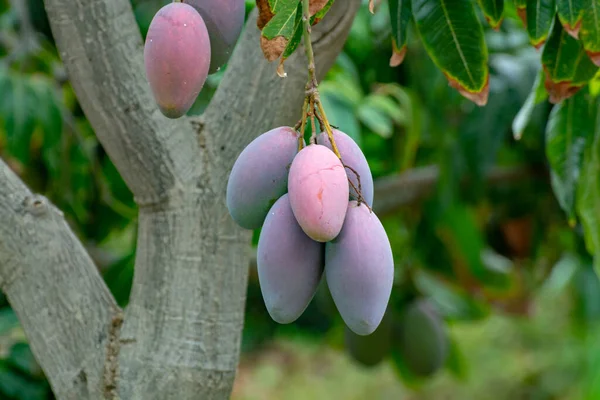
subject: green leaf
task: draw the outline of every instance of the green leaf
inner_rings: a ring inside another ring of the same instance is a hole
[[[527,31],[529,35],[530,41],[538,50],[547,40],[555,15],[556,9],[554,0],[526,0],[526,19]]]
[[[512,129],[515,140],[521,139],[523,133],[529,122],[535,106],[543,102],[548,98],[548,94],[544,86],[544,71],[540,68],[533,86],[525,102],[513,120]]]
[[[595,105],[595,126],[590,143],[585,152],[581,174],[577,187],[577,214],[579,215],[583,228],[586,247],[589,252],[594,255],[594,261],[596,272],[600,275],[600,117],[600,103]]]
[[[319,85],[321,101],[329,119],[330,123],[334,125],[347,134],[360,146],[361,144],[361,132],[359,123],[354,112],[353,105],[344,98],[340,96],[333,90],[331,88],[338,85]]]
[[[497,30],[500,26],[504,17],[504,0],[478,0],[478,1],[486,19],[492,28]]]
[[[8,110],[8,114],[4,116],[9,153],[24,164],[28,163],[30,156],[30,143],[32,135],[36,126],[35,116],[32,109],[36,104],[35,98],[28,84],[27,79],[18,75],[11,76],[9,90],[5,93],[9,99]]]
[[[268,39],[273,39],[278,36],[282,36],[289,40],[294,31],[294,25],[297,12],[299,8],[298,0],[269,0],[274,16],[265,26],[262,31],[262,35]]]
[[[31,377],[38,378],[43,378],[44,375],[40,367],[31,351],[29,344],[22,342],[14,344],[11,348],[8,360],[10,364],[11,364],[17,369]]]
[[[316,24],[322,19],[323,19],[333,4],[335,0],[329,0],[327,4],[320,10],[311,17],[311,25],[315,25]]]
[[[29,380],[29,379],[11,368],[6,361],[2,360],[0,362],[0,398],[4,399],[27,400],[43,400],[48,399],[49,391],[46,384]]]
[[[358,108],[357,115],[360,121],[372,131],[384,138],[390,138],[393,133],[393,121],[387,114],[376,106],[368,103],[364,103]]]
[[[124,257],[116,262],[104,273],[103,277],[118,304],[123,307],[126,306],[129,300],[130,293],[133,280],[135,256],[135,252],[132,251],[132,253]]]
[[[393,67],[401,64],[406,53],[407,39],[407,28],[412,17],[411,0],[389,0],[389,8],[392,31],[392,38],[394,55],[390,63]]]
[[[283,53],[281,62],[282,62],[293,54],[298,47],[302,40],[303,34],[303,26],[302,19],[301,4],[299,4],[296,14],[294,24],[294,32],[287,45]]]
[[[545,86],[549,93],[551,103],[557,103],[571,96],[588,83],[595,75],[598,69],[586,55],[581,43],[568,34],[562,27],[561,23],[555,23],[553,30],[542,54],[542,62],[546,75],[546,79]]]
[[[459,91],[465,97],[481,106],[487,103],[489,88],[488,52],[484,39],[483,29],[472,4],[469,0],[413,0],[412,7],[414,19],[426,50],[434,62],[448,78],[450,85]]]
[[[465,206],[459,203],[455,203],[444,210],[440,215],[436,229],[438,235],[441,239],[450,255],[455,265],[474,277],[487,286],[507,287],[509,283],[508,276],[506,273],[494,271],[486,266],[482,257],[484,253],[485,241],[482,233],[476,223],[475,217],[471,211]]]
[[[590,121],[589,96],[588,91],[581,91],[574,96],[554,107],[550,115],[546,130],[546,153],[551,169],[551,181],[554,192],[561,207],[565,211],[571,225],[575,225],[575,196],[582,165],[584,151],[588,134],[593,128]]]
[[[581,263],[580,267],[573,278],[574,300],[574,304],[572,316],[579,323],[585,325],[597,324],[600,320],[600,282],[598,278],[597,270],[595,271],[590,257],[586,255],[581,257]]]
[[[460,320],[479,320],[485,318],[489,313],[489,309],[483,304],[477,302],[461,288],[450,283],[439,279],[423,270],[419,270],[415,273],[414,280],[415,285],[421,294],[430,298],[431,300],[445,317],[449,319]]]
[[[453,338],[449,336],[449,352],[446,361],[445,365],[446,367],[454,377],[462,381],[466,381],[468,377],[468,362],[465,356],[459,346],[458,342]]]
[[[600,0],[584,0],[585,2],[584,10],[582,15],[581,28],[579,34],[584,48],[591,60],[598,66],[600,66]]]
[[[19,321],[16,315],[12,309],[7,307],[0,309],[0,335],[6,334],[6,333],[15,328],[19,325]]]
[[[296,33],[296,25],[298,10],[300,9],[298,0],[268,0],[268,4],[263,0],[257,3],[260,12],[258,22],[259,27],[262,27],[262,36],[260,44],[265,58],[269,61],[273,61],[281,56],[284,52],[289,42]]]
[[[557,0],[557,10],[559,19],[565,30],[572,36],[577,39],[581,25],[581,21],[584,7],[587,0]]]

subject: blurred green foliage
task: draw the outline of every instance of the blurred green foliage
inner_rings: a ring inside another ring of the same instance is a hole
[[[412,25],[408,25],[407,58],[398,68],[390,68],[392,26],[385,0],[373,16],[365,4],[359,11],[343,51],[319,88],[330,122],[349,134],[361,145],[376,179],[410,174],[435,165],[439,178],[427,197],[381,216],[394,250],[397,275],[388,314],[400,314],[414,299],[426,297],[446,323],[450,342],[444,368],[459,382],[482,374],[471,374],[469,340],[456,334],[464,326],[487,323],[508,316],[524,331],[521,340],[545,343],[563,335],[587,350],[587,363],[576,372],[592,383],[597,381],[594,370],[600,361],[600,347],[593,339],[600,317],[600,287],[580,224],[571,229],[561,207],[572,210],[574,198],[553,196],[553,185],[569,185],[574,171],[558,171],[562,180],[548,176],[547,157],[562,160],[570,147],[562,145],[547,149],[548,120],[561,125],[562,108],[576,107],[577,97],[552,110],[540,88],[540,54],[533,49],[513,7],[507,7],[505,19],[498,31],[484,27],[490,62],[489,101],[485,107],[478,107],[454,90],[424,49]],[[56,49],[41,0],[27,0],[25,9],[10,8],[7,0],[0,0],[0,155],[33,190],[44,194],[63,211],[68,222],[87,248],[120,305],[127,306],[134,268],[137,207],[128,188],[97,140],[78,103]],[[251,265],[242,347],[248,356],[255,354],[277,338],[294,336],[339,350],[345,347],[345,328],[323,283],[303,316],[292,325],[277,325],[269,318],[263,303],[255,267]],[[0,312],[0,398],[27,400],[54,398],[7,301],[2,297]],[[555,300],[568,298],[574,308],[560,320],[567,325],[553,326],[550,310],[546,328],[552,330],[551,338],[542,330],[519,323],[532,315],[534,302],[540,294]],[[533,399],[564,398],[573,389],[565,384],[550,395],[543,380],[571,367],[557,351],[551,361],[543,360],[526,383]],[[143,36],[155,12],[169,0],[131,0]],[[210,77],[190,114],[200,114],[209,102],[227,68]],[[403,373],[403,358],[389,355],[381,357],[410,388],[421,388],[429,382]],[[518,167],[524,176],[517,179],[493,180],[497,167]],[[500,371],[509,361],[490,358],[484,361]],[[581,388],[593,397],[600,389],[590,384]],[[574,147],[578,159],[597,157]],[[598,177],[593,175],[589,187],[598,189]],[[513,120],[521,137],[517,142],[513,136]],[[480,345],[494,347],[495,336]],[[514,119],[525,102],[520,121]],[[565,168],[582,168],[580,164],[566,164]],[[598,215],[589,215],[588,222],[598,221]],[[249,13],[255,2],[247,1]],[[391,342],[399,340],[390,333]]]

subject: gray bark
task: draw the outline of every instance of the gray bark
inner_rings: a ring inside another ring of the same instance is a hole
[[[103,396],[106,360],[112,347],[116,341],[122,315],[93,263],[78,240],[68,227],[61,213],[42,196],[32,194],[6,164],[0,161],[0,286],[16,313],[25,331],[32,350],[49,378],[58,399],[97,399]]]
[[[134,282],[129,305],[123,317],[82,245],[76,239],[57,210],[43,198],[34,196],[3,163],[0,169],[0,283],[23,324],[34,353],[59,399],[221,399],[229,397],[238,361],[247,278],[249,232],[235,226],[228,215],[224,202],[227,177],[233,162],[244,146],[261,133],[279,125],[293,125],[299,117],[307,74],[305,57],[299,52],[286,62],[287,79],[277,78],[274,64],[266,63],[259,48],[259,34],[253,14],[234,52],[225,77],[204,116],[170,121],[158,112],[143,74],[143,44],[128,0],[45,0],[45,4],[57,45],[77,96],[100,141],[135,196],[139,209],[139,231]],[[341,49],[360,1],[339,1],[313,32],[319,77],[323,76]]]

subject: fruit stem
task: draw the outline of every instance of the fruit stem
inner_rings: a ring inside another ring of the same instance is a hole
[[[311,134],[310,143],[312,144],[316,144],[317,140],[316,126],[315,121],[315,115],[314,98],[311,98],[309,102],[310,106],[309,111],[311,123]]]
[[[315,70],[316,70],[313,50],[312,45],[311,37],[310,10],[309,12],[310,0],[302,0],[302,4],[303,16],[302,16],[304,28],[304,32],[303,36],[306,55],[308,59],[308,72],[309,74],[307,86],[307,91],[311,89],[316,90],[317,86],[317,82]]]
[[[310,5],[310,0],[302,0],[302,9],[303,15],[302,17],[304,29],[303,37],[305,50],[308,61],[308,81],[306,87],[306,96],[309,100],[309,108],[308,112],[314,117],[316,116],[320,123],[324,125],[330,141],[332,145],[332,150],[341,161],[341,156],[334,139],[331,127],[328,121],[323,108],[320,102],[318,90],[318,84],[316,76],[316,71],[314,53],[312,46],[311,33],[310,13],[309,9]],[[303,113],[303,119],[306,118],[306,113]],[[316,135],[316,131],[313,128],[313,135]],[[320,117],[317,115],[316,108],[318,108],[318,113]],[[311,136],[311,141],[314,139]]]
[[[324,124],[329,139],[332,146],[333,151],[340,160],[342,160],[341,156],[337,147],[333,134],[331,126],[327,118],[323,107],[317,94],[315,97],[315,102]]]
[[[303,149],[304,145],[304,139],[306,123],[307,115],[307,110],[309,102],[308,96],[307,98],[306,96],[302,109],[302,115],[300,127],[300,136],[298,140],[299,140],[299,151]]]

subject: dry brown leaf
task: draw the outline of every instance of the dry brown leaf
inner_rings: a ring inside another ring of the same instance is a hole
[[[265,25],[272,19],[274,15],[271,11],[270,6],[268,0],[256,0],[256,3],[258,11],[257,24],[258,27],[261,32]]]
[[[586,51],[586,52],[588,56],[596,66],[600,67],[600,52],[596,52]]]
[[[283,78],[287,77],[287,73],[285,72],[284,65],[284,61],[286,61],[282,58],[281,58],[278,66],[276,71],[279,77]]]
[[[266,59],[270,62],[275,60],[280,57],[283,53],[289,41],[283,36],[278,36],[272,39],[268,39],[261,35],[260,42],[261,48]]]
[[[310,16],[312,16],[323,9],[327,4],[330,0],[310,0],[309,3],[309,10]],[[339,1],[343,1],[345,0],[341,0]]]
[[[373,0],[369,0],[369,10],[371,14],[375,14],[375,9],[374,11],[375,5],[375,1]]]
[[[554,82],[549,76],[548,72],[546,71],[546,77],[544,85],[549,95],[549,100],[551,104],[556,104],[572,96],[580,90],[586,84],[577,85],[573,85],[571,81]]]
[[[527,28],[527,17],[526,8],[522,7],[524,8],[517,8],[517,13],[523,24],[525,29]]]
[[[484,86],[480,92],[473,92],[469,91],[465,88],[457,81],[444,73],[449,82],[450,86],[455,89],[463,96],[468,99],[472,101],[479,106],[484,106],[487,104],[489,92],[489,74]]]
[[[395,42],[393,46],[393,51],[392,55],[390,59],[390,64],[388,64],[392,67],[396,67],[403,63],[407,50],[407,46],[406,45],[401,48],[402,49],[397,49]]]
[[[567,24],[563,26],[566,32],[570,35],[577,40],[579,39],[579,33],[581,26],[581,19],[573,26],[569,26],[571,25]]]

